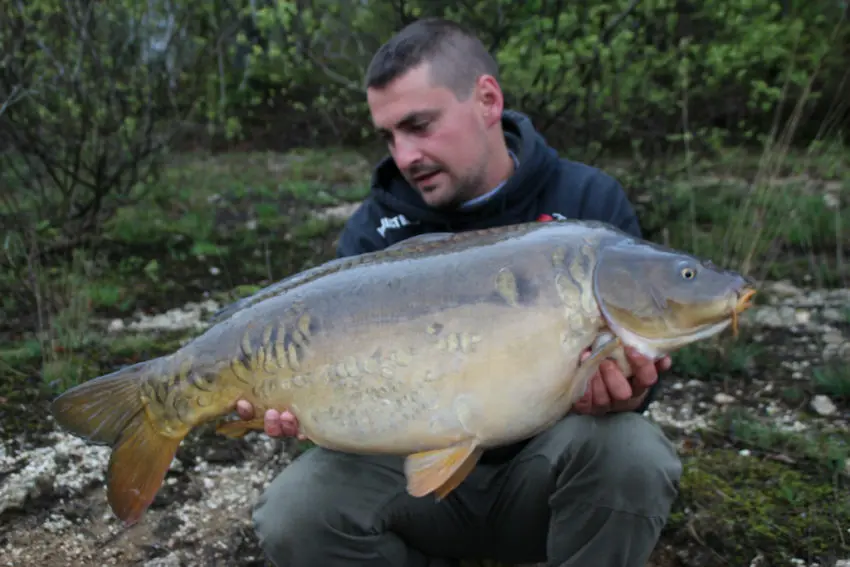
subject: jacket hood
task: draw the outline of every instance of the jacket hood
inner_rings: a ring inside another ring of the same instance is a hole
[[[516,111],[505,110],[501,118],[507,146],[518,158],[519,166],[495,195],[483,203],[469,209],[449,211],[437,210],[428,206],[417,191],[404,179],[392,158],[388,155],[377,166],[373,174],[371,191],[376,201],[391,210],[405,215],[409,220],[436,227],[440,230],[454,230],[469,229],[501,222],[508,222],[533,201],[558,171],[558,156],[535,129],[528,117]]]

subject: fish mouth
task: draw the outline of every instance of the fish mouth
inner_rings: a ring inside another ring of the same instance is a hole
[[[732,311],[732,324],[731,322],[733,336],[736,337],[739,335],[739,317],[741,313],[752,307],[751,299],[754,297],[757,292],[754,288],[748,287],[738,292],[736,303]]]

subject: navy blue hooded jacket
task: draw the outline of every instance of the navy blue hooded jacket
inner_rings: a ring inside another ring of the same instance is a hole
[[[391,157],[387,157],[376,166],[372,179],[371,194],[348,220],[340,236],[337,248],[337,256],[350,256],[378,250],[410,237],[425,233],[449,231],[453,232],[540,220],[547,216],[604,221],[640,238],[641,232],[637,218],[620,184],[612,177],[595,168],[559,157],[522,113],[505,110],[502,121],[508,148],[518,160],[519,166],[498,192],[484,202],[469,209],[445,212],[429,208],[415,189],[403,178]],[[486,452],[482,461],[496,461],[512,457],[523,443]],[[651,400],[653,387],[642,407],[636,411],[642,412]]]
[[[608,222],[636,236],[641,236],[638,220],[620,184],[610,176],[595,168],[559,157],[523,114],[508,110],[503,113],[502,122],[508,148],[520,161],[514,173],[494,196],[473,208],[450,212],[438,211],[428,207],[417,191],[405,181],[391,157],[387,157],[378,164],[373,174],[370,195],[348,221],[340,237],[337,252],[338,256],[349,256],[381,249],[412,236],[428,232],[468,230],[538,220],[542,214]]]

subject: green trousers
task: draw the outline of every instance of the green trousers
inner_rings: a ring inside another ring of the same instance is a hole
[[[571,414],[526,445],[516,457],[503,464],[479,464],[461,485],[440,503],[431,497],[413,498],[406,493],[401,458],[349,455],[313,447],[280,472],[262,495],[252,518],[265,556],[278,567],[447,567],[457,565],[459,559],[491,559],[510,564],[542,562],[559,567],[644,567],[659,537],[677,493],[682,467],[674,449],[658,427],[634,412],[598,417]]]

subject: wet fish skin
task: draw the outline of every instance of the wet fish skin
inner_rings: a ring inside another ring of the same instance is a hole
[[[60,425],[75,434],[113,447],[108,473],[108,500],[115,514],[127,523],[137,522],[156,494],[180,442],[194,426],[230,414],[239,398],[252,402],[260,416],[266,408],[289,409],[297,417],[303,432],[318,445],[343,451],[405,455],[410,494],[444,496],[462,481],[484,449],[529,437],[560,419],[583,393],[590,378],[604,357],[615,357],[625,369],[624,343],[654,357],[722,331],[749,302],[753,287],[745,278],[683,253],[637,239],[603,223],[579,221],[524,224],[456,234],[432,234],[413,238],[376,253],[336,260],[292,276],[223,311],[214,326],[172,354],[128,367],[74,387],[56,398],[51,409]],[[225,423],[219,431],[234,436],[262,426],[262,419]],[[592,358],[580,365],[580,353],[595,344]]]

